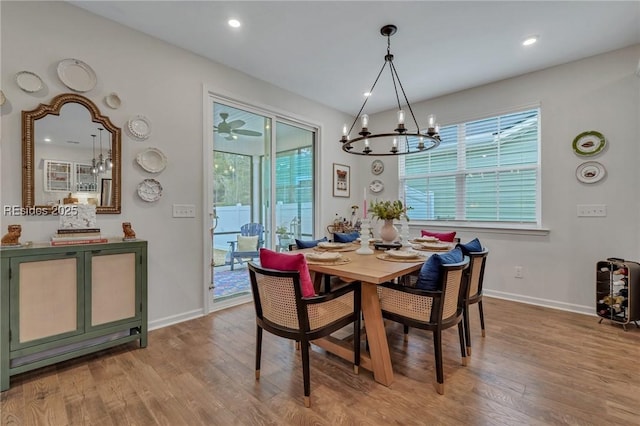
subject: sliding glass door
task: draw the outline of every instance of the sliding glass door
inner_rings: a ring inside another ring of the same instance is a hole
[[[277,116],[273,113],[212,96],[211,112],[212,116],[210,157],[207,186],[212,208],[208,242],[211,253],[209,293],[210,309],[214,310],[251,300],[247,261],[258,261],[259,248],[264,247],[279,251],[287,251],[296,238],[310,238],[313,234],[315,148],[316,128]]]

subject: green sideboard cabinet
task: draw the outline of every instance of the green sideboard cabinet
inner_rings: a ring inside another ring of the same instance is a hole
[[[138,339],[141,347],[147,347],[147,242],[142,240],[130,241],[114,240],[107,243],[51,247],[47,244],[36,244],[32,246],[0,249],[1,270],[0,291],[0,391],[8,390],[11,376]]]

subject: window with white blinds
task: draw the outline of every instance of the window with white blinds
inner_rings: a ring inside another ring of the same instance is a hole
[[[437,221],[449,222],[454,221],[538,224],[540,156],[539,108],[446,126],[440,129],[441,144],[436,148],[423,153],[399,157],[400,188],[406,204],[412,207],[410,214],[412,220]]]

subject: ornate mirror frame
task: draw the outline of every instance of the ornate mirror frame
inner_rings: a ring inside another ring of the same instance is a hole
[[[22,199],[24,208],[36,208],[45,210],[51,214],[54,210],[52,206],[46,205],[35,205],[35,176],[36,160],[34,155],[35,147],[35,121],[50,114],[55,115],[60,115],[62,107],[68,103],[77,103],[86,107],[90,113],[92,121],[101,125],[112,134],[112,148],[113,168],[111,169],[113,186],[113,206],[98,206],[96,212],[102,214],[121,214],[121,129],[115,126],[107,116],[103,116],[100,111],[92,101],[80,95],[68,93],[55,96],[49,105],[41,104],[33,110],[27,111],[22,111],[22,163],[23,167],[22,180]]]

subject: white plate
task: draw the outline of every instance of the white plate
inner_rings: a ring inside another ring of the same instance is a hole
[[[417,237],[413,240],[416,242],[419,243],[436,243],[440,241],[437,237],[427,236],[423,236],[421,237]]]
[[[127,126],[129,133],[134,137],[141,140],[146,140],[149,136],[151,132],[151,126],[150,122],[148,118],[142,115],[137,115],[129,120]]]
[[[321,248],[330,249],[335,249],[342,248],[346,246],[350,245],[350,243],[346,243],[328,242],[319,242],[317,246]]]
[[[16,82],[19,88],[28,93],[33,93],[37,92],[43,88],[43,83],[40,77],[36,74],[32,72],[28,71],[21,71],[16,74]]]
[[[448,251],[451,247],[451,245],[446,243],[420,243],[420,248],[424,250],[441,251]]]
[[[334,261],[338,260],[342,258],[342,256],[340,253],[330,252],[317,253],[315,252],[310,252],[305,254],[306,258],[310,260],[317,261]]]
[[[413,251],[403,251],[393,250],[389,250],[385,252],[388,256],[395,258],[404,259],[409,259],[416,258],[422,256],[418,253]]]
[[[167,162],[167,158],[163,152],[156,148],[151,147],[142,151],[137,155],[136,160],[141,167],[148,172],[153,173],[158,173],[162,171],[166,166]]]
[[[3,91],[0,90],[0,106],[4,105],[5,101],[6,103],[6,98],[3,92]]]
[[[109,107],[113,109],[118,109],[121,105],[121,101],[119,97],[116,93],[111,93],[105,97],[105,104]]]
[[[70,89],[79,92],[87,92],[95,88],[97,81],[96,75],[93,69],[86,63],[78,59],[68,58],[59,62],[57,68],[57,74],[62,83]]]
[[[598,162],[594,161],[589,161],[579,165],[576,171],[576,176],[579,181],[585,183],[594,183],[599,181],[604,178],[606,174],[606,170],[602,164]]]
[[[145,201],[149,202],[153,202],[159,200],[162,194],[162,186],[157,180],[153,179],[145,179],[139,184],[137,188],[137,192],[140,198]]]

